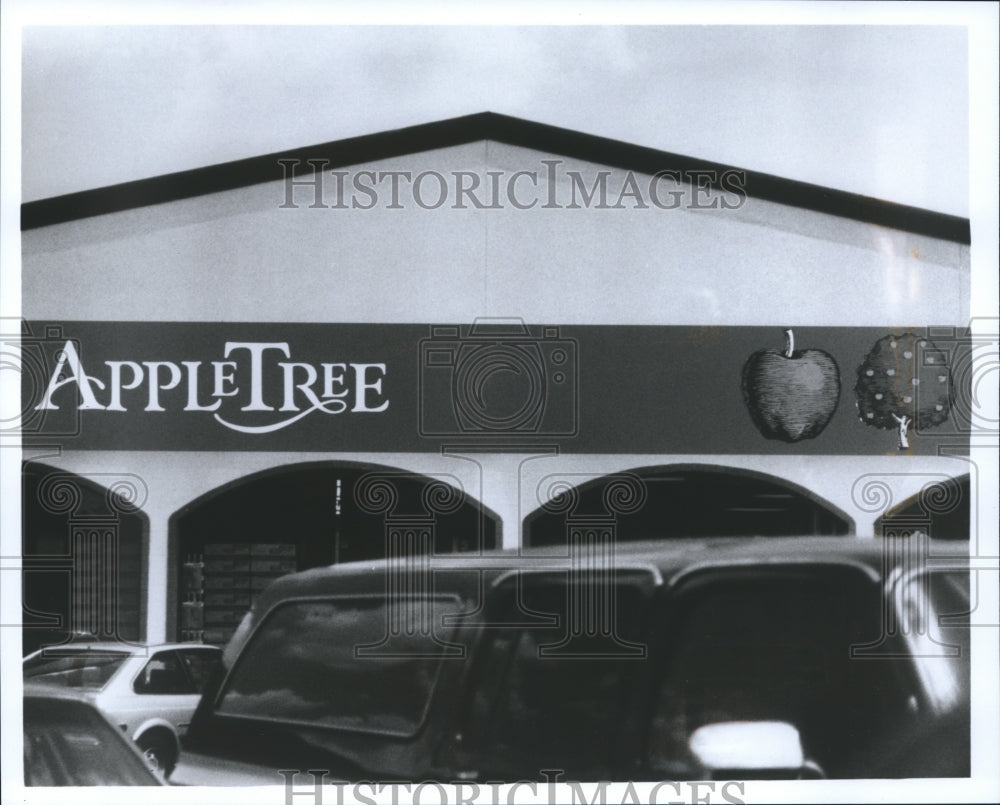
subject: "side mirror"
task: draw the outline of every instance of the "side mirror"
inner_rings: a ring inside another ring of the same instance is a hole
[[[785,779],[822,778],[822,772],[816,765],[805,758],[798,730],[791,724],[778,721],[744,721],[740,722],[726,722],[704,725],[693,732],[689,740],[689,748],[709,779]]]

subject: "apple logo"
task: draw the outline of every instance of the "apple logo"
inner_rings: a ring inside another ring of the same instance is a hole
[[[827,425],[839,401],[840,389],[840,377],[837,363],[829,353],[817,349],[795,350],[793,330],[787,328],[785,332],[786,344],[784,352],[772,349],[759,350],[751,355],[743,367],[742,376],[742,389],[744,401],[758,430],[767,438],[793,442],[818,436]]]

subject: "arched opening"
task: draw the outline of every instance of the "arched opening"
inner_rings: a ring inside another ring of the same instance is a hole
[[[971,536],[970,510],[970,474],[926,484],[921,491],[891,508],[874,523],[875,536],[898,537],[907,537],[919,531],[934,539],[951,540],[969,540]]]
[[[97,474],[83,476],[36,462],[22,464],[22,650],[26,654],[48,645],[56,645],[84,635],[104,640],[136,642],[144,638],[149,520],[140,508],[146,497],[145,485],[140,477],[126,474]]]
[[[248,476],[209,492],[175,512],[169,521],[168,632],[180,640],[220,644],[227,641],[258,593],[278,576],[319,566],[405,554],[488,550],[500,544],[501,518],[462,490],[458,479],[444,474],[432,476],[381,465],[329,460],[279,467]]]
[[[523,532],[525,546],[564,545],[573,526],[592,523],[613,524],[613,539],[627,541],[689,537],[841,535],[854,532],[854,522],[846,513],[811,492],[784,479],[744,469],[709,465],[655,465],[604,475],[574,486],[574,475],[550,476],[539,485],[538,496],[544,502],[524,519]]]

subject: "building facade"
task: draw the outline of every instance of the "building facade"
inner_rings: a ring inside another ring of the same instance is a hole
[[[834,534],[871,539],[893,528],[968,539],[969,490],[976,482],[969,458],[969,221],[510,118],[484,114],[307,148],[23,205],[22,389],[25,651],[78,630],[131,639],[224,641],[258,590],[278,574],[323,564],[401,554],[567,545],[581,533],[614,540],[737,534]]]

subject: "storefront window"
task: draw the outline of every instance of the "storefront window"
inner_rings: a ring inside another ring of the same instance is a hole
[[[524,544],[534,546],[565,544],[577,528],[600,522],[610,528],[613,541],[655,540],[688,537],[842,535],[852,533],[855,524],[835,507],[783,479],[737,468],[665,465],[641,468],[587,479],[571,474],[550,479],[549,486],[562,492],[564,498],[547,501],[524,519]]]
[[[177,638],[186,641],[221,645],[227,642],[255,598],[277,577],[313,567],[413,553],[445,553],[486,550],[499,545],[500,518],[443,479],[381,466],[342,462],[289,466],[242,480],[209,494],[174,515],[170,523],[177,556]]]
[[[971,535],[970,520],[970,475],[958,478],[941,478],[937,482],[928,484],[918,493],[896,505],[876,521],[874,531],[877,536],[892,537],[909,537],[918,531],[934,539],[955,540],[969,540]]]
[[[98,639],[115,642],[141,640],[144,631],[145,577],[144,557],[149,530],[147,515],[113,490],[116,486],[128,492],[142,486],[137,476],[96,473],[88,477],[33,462],[24,464],[22,475],[23,544],[23,599],[24,603],[22,649],[26,654],[44,646],[59,645],[72,638]]]

